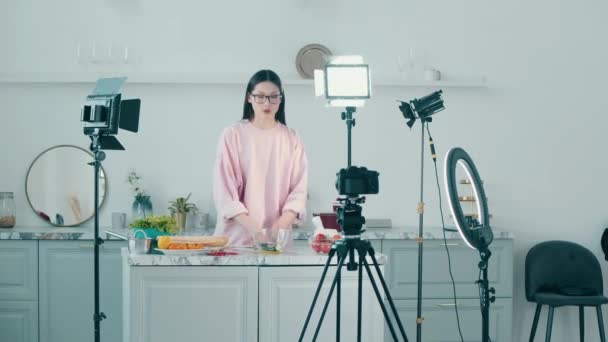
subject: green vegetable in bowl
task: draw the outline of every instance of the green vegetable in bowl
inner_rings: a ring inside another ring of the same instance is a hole
[[[274,244],[263,242],[262,241],[259,245],[262,250],[265,251],[276,251],[276,245]]]

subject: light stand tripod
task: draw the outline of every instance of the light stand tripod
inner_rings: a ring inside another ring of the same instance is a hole
[[[490,342],[489,329],[489,323],[490,303],[495,302],[495,289],[489,287],[488,272],[488,264],[491,254],[489,246],[493,240],[493,233],[490,224],[490,217],[487,204],[487,198],[478,172],[470,156],[462,149],[457,147],[449,150],[445,157],[444,168],[445,183],[448,202],[452,216],[460,234],[468,246],[479,251],[481,260],[478,264],[481,278],[477,281],[480,291],[480,302],[482,318],[482,342]],[[464,215],[459,199],[456,178],[456,165],[462,166],[473,188],[477,206],[478,220]]]
[[[81,112],[81,120],[84,124],[83,132],[91,139],[90,149],[93,154],[94,161],[87,164],[94,166],[94,292],[94,341],[99,342],[101,321],[107,317],[99,308],[99,247],[105,242],[99,236],[99,175],[101,167],[101,161],[105,160],[105,153],[101,150],[124,150],[122,144],[114,137],[118,132],[119,128],[134,132],[138,132],[140,99],[121,100],[120,87],[125,82],[126,76],[121,78],[103,78],[98,80],[92,94],[87,96],[87,102]]]
[[[348,133],[348,169],[342,169],[338,174],[336,185],[341,195],[347,195],[339,200],[341,204],[338,210],[338,221],[344,233],[344,238],[333,243],[326,262],[309,311],[299,338],[302,342],[325,278],[333,258],[337,253],[337,269],[314,334],[313,341],[317,339],[325,315],[334,290],[337,286],[336,300],[337,308],[336,327],[336,341],[340,341],[341,274],[341,270],[345,263],[348,271],[358,270],[357,327],[357,341],[361,341],[362,299],[362,277],[363,268],[364,266],[394,341],[398,341],[398,339],[379,290],[366,258],[369,255],[400,330],[401,336],[405,342],[408,340],[404,329],[375,256],[375,252],[370,242],[361,238],[362,226],[365,222],[365,218],[361,214],[363,208],[359,205],[365,202],[365,197],[358,196],[363,193],[378,193],[377,172],[351,166],[351,128],[356,124],[352,115],[355,110],[355,107],[346,107],[346,111],[342,113],[342,119],[346,121]],[[363,183],[372,185],[368,187],[361,185],[361,178],[367,178]],[[358,257],[358,264],[355,260],[355,251]]]
[[[481,261],[477,264],[482,275],[480,279],[476,282],[479,286],[480,290],[480,294],[482,321],[482,342],[491,342],[489,334],[489,325],[490,303],[495,302],[495,289],[489,287],[488,272],[488,263],[491,253],[487,248],[480,252]]]
[[[424,154],[425,124],[427,119],[421,117],[421,151],[420,174],[420,198],[417,209],[419,216],[419,228],[417,240],[418,244],[418,259],[417,282],[417,315],[416,320],[417,338],[417,342],[421,342],[422,328],[422,324],[424,319],[422,316],[422,283],[423,261],[423,233],[424,211],[424,201],[423,197],[424,193],[423,189],[424,181]],[[433,149],[432,154],[435,159],[435,153]],[[431,139],[431,147],[434,148]]]
[[[91,141],[90,148],[94,156],[94,161],[87,164],[94,166],[94,236],[95,240],[94,247],[94,342],[100,342],[100,322],[107,317],[99,308],[99,247],[105,242],[99,236],[99,210],[98,206],[99,196],[99,174],[101,163],[105,158],[105,153],[101,151],[101,147],[98,134],[91,135]]]
[[[420,200],[417,207],[417,211],[419,215],[419,228],[418,235],[416,239],[418,243],[418,261],[417,284],[417,294],[416,341],[421,342],[423,317],[422,316],[422,285],[423,263],[423,249],[424,201],[424,150],[425,128],[432,120],[431,115],[444,109],[443,100],[441,97],[442,90],[439,90],[422,98],[412,100],[411,103],[403,102],[399,107],[404,117],[409,120],[407,124],[411,129],[416,119],[419,119],[421,124],[421,136],[420,181]],[[436,162],[436,154],[432,137],[429,131],[429,144],[433,161]]]

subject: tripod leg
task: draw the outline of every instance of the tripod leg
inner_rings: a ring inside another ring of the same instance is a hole
[[[347,257],[346,254],[342,256],[339,253],[338,260],[337,271],[331,286],[324,306],[316,328],[315,333],[313,337],[313,342],[316,341],[319,332],[331,298],[333,291],[336,286],[340,270],[342,269],[344,261]]]
[[[336,319],[336,342],[340,342],[340,319],[341,297],[341,268],[338,268],[336,274],[337,280],[336,285],[337,283],[336,296],[336,306],[337,304],[336,311],[337,316]]]
[[[359,258],[358,279],[358,303],[357,334],[357,342],[361,342],[361,332],[362,312],[362,272],[363,268],[362,259],[364,258]]]
[[[402,336],[406,342],[408,341],[403,325],[400,319],[392,298],[380,269],[378,265],[377,259],[375,257],[375,252],[370,244],[369,250],[369,254],[372,260],[379,279],[392,311],[394,316],[396,320]]]
[[[330,264],[333,257],[336,253],[336,250],[332,248],[328,254],[328,257],[321,276],[319,283],[317,288],[310,308],[306,318],[305,323],[301,332],[299,339],[300,342],[303,341],[303,338],[308,325],[317,300],[324,280],[328,269]]]
[[[370,268],[366,260],[364,258],[362,261],[366,269],[369,278],[381,308],[384,315],[385,320],[388,326],[394,341],[398,341],[395,331],[385,306],[383,302],[383,299],[374,280],[374,278]],[[406,342],[408,341],[404,331],[402,330],[402,334]],[[396,316],[397,321],[399,322],[399,318],[400,317]]]

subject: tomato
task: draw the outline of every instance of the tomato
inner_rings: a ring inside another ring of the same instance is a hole
[[[315,242],[312,242],[311,246],[314,252],[319,253],[321,252],[321,243],[319,242],[313,241]]]
[[[331,243],[324,243],[321,245],[321,249],[322,253],[327,254],[328,254],[331,248]]]
[[[333,240],[339,240],[341,239],[341,235],[339,234],[334,234],[333,236]]]
[[[315,236],[314,241],[320,241],[318,242],[324,241],[326,240],[326,236],[325,235],[320,233]]]

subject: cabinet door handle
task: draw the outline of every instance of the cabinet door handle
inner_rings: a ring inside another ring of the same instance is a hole
[[[444,246],[460,246],[460,243],[442,243],[439,245]]]
[[[436,306],[441,307],[453,307],[457,305],[454,303],[439,303],[441,304],[436,304]]]

